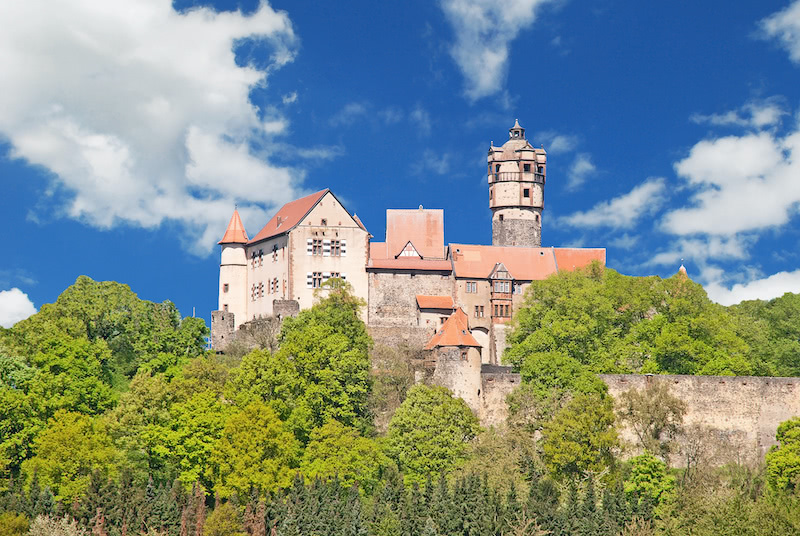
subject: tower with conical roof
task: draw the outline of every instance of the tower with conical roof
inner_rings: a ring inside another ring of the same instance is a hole
[[[546,174],[546,151],[542,148],[534,148],[525,138],[525,130],[517,120],[509,132],[509,140],[500,147],[490,146],[487,160],[488,166],[489,202],[492,213],[492,244],[496,246],[514,246],[541,247],[541,235],[544,189]]]
[[[247,318],[247,264],[246,245],[248,241],[248,236],[237,209],[235,209],[223,237],[218,243],[221,247],[220,275],[219,288],[219,310],[212,313],[212,345],[215,349],[222,350],[238,324],[245,322]]]

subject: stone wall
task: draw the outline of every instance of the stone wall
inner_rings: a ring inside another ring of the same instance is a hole
[[[501,222],[498,215],[494,216],[492,222],[492,245],[499,246],[514,246],[537,247],[541,247],[541,221],[536,221],[532,219],[514,218],[509,217],[509,210],[502,211],[504,218]]]
[[[433,383],[447,387],[454,395],[463,399],[476,414],[480,413],[482,405],[480,400],[483,390],[480,373],[481,367],[481,357],[479,348],[457,347],[442,347],[434,350],[435,362],[435,367],[433,375]]]
[[[295,317],[299,314],[300,306],[298,301],[294,300],[275,299],[273,302],[273,314],[280,319],[288,317]]]
[[[405,345],[415,349],[421,349],[428,342],[435,332],[435,330],[430,328],[423,328],[414,326],[394,327],[385,327],[367,326],[367,329],[375,344],[388,346],[394,348]]]
[[[711,456],[711,463],[734,461],[744,462],[761,460],[771,446],[776,445],[775,434],[780,423],[800,414],[800,378],[691,376],[661,375],[599,375],[609,388],[609,393],[616,398],[622,393],[631,389],[644,389],[650,381],[666,383],[674,396],[686,402],[688,410],[684,418],[683,429],[695,435],[678,442],[681,449],[672,460],[674,466],[683,466],[686,462],[687,446],[684,441],[697,440],[696,434],[705,433],[710,447],[716,447],[718,453]],[[488,426],[500,424],[507,418],[506,396],[519,385],[521,378],[506,367],[493,367],[484,365],[481,377],[482,388],[478,415],[483,425]],[[634,445],[636,438],[631,429],[621,429],[621,436],[626,443]],[[628,454],[636,454],[635,450],[630,450]]]
[[[220,352],[224,350],[228,342],[233,336],[235,329],[235,315],[231,312],[218,310],[211,313],[211,346],[214,351]]]
[[[417,313],[416,294],[452,296],[454,282],[449,272],[433,272],[413,273],[369,271],[368,326],[417,326]]]
[[[645,388],[649,382],[666,383],[674,396],[686,402],[688,410],[684,418],[684,428],[698,426],[709,430],[718,442],[723,441],[729,443],[730,449],[743,453],[749,458],[752,452],[759,460],[775,443],[775,433],[780,423],[794,416],[800,416],[800,378],[645,375],[599,375],[608,386],[610,395],[617,397],[622,393],[633,388],[640,390]],[[623,439],[633,442],[635,437],[631,430],[622,430]],[[675,460],[678,466],[682,460]]]

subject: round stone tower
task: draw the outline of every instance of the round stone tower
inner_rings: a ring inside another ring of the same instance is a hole
[[[512,246],[541,247],[542,212],[544,208],[544,188],[546,176],[546,151],[542,148],[535,148],[525,139],[525,129],[521,127],[517,119],[509,132],[509,140],[500,147],[490,146],[487,160],[488,166],[489,202],[492,213],[492,244],[496,246]]]

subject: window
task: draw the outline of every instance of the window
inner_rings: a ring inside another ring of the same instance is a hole
[[[258,253],[258,266],[262,266],[263,264],[263,249],[260,249]]]
[[[320,272],[313,272],[312,277],[312,288],[318,288],[321,286],[322,282],[322,273]]]
[[[543,166],[538,166],[538,173],[542,174],[544,173],[544,169]]]
[[[480,305],[476,305],[475,308],[475,318],[483,318],[484,316],[484,306]]]
[[[535,216],[535,220],[537,223],[540,221],[540,217],[539,214],[536,214]]]
[[[341,244],[339,240],[331,240],[331,256],[341,256]]]
[[[323,255],[323,243],[322,239],[313,239],[312,242],[312,254],[320,256]]]
[[[530,198],[530,189],[526,188],[524,189],[523,190],[523,197],[526,198]]]
[[[516,294],[522,294],[522,284],[520,283],[514,283],[513,286],[513,293]]]
[[[490,200],[493,199],[493,189],[490,189]]]
[[[495,168],[495,172],[499,172],[500,170],[500,164],[496,164]]]
[[[223,304],[223,310],[224,312],[228,312],[228,304]]]
[[[523,171],[526,172],[530,172],[531,170],[531,164],[525,163],[527,164],[523,164]]]
[[[259,298],[264,296],[264,283],[262,282],[260,282],[258,286],[258,296]]]
[[[226,282],[223,286],[223,292],[226,293],[229,291],[229,284],[227,283]]]
[[[440,317],[440,325],[443,325],[447,319],[446,317]]]
[[[465,289],[466,293],[477,293],[477,282],[472,281],[468,281],[465,285]]]
[[[466,350],[461,350],[461,359],[462,361],[466,361],[468,356],[468,351]]]
[[[503,222],[502,221],[504,220],[504,216],[505,215],[501,214],[499,216],[499,221]]]
[[[254,269],[256,267],[257,259],[257,253],[254,249],[251,254],[251,264]]]
[[[278,248],[277,244],[275,245],[273,245],[273,262],[276,262],[278,257]]]
[[[510,281],[494,281],[494,291],[498,293],[510,293]]]
[[[255,301],[257,293],[256,285],[254,283],[251,287],[251,301]]]
[[[321,218],[321,225],[323,226],[327,226],[327,219],[323,218],[322,220]]]

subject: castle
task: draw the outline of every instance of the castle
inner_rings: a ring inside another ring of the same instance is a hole
[[[284,205],[253,238],[249,237],[236,210],[221,240],[219,310],[212,312],[212,347],[221,351],[240,324],[265,316],[294,314],[313,305],[314,293],[329,278],[340,278],[351,284],[354,294],[367,302],[363,318],[375,340],[393,345],[403,342],[432,351],[436,364],[435,376],[478,411],[481,366],[498,364],[506,344],[506,325],[522,302],[525,290],[533,280],[541,280],[561,270],[573,270],[596,261],[605,264],[605,249],[541,247],[547,156],[545,149],[532,147],[518,121],[509,130],[509,139],[500,148],[490,144],[487,159],[488,193],[492,227],[492,245],[444,243],[444,212],[440,209],[387,209],[385,242],[376,242],[357,216],[348,211],[330,189],[323,190]]]

